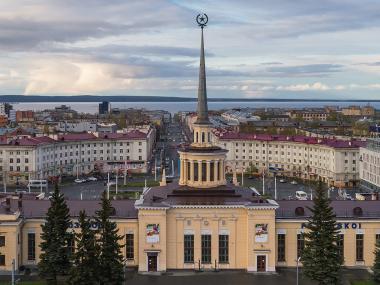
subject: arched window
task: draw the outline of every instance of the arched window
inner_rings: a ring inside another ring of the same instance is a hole
[[[208,143],[212,142],[211,141],[211,135],[209,131],[208,133]]]
[[[206,142],[205,141],[205,132],[202,132],[202,143]]]
[[[199,140],[198,131],[197,133],[196,131],[196,141],[198,144]]]
[[[298,216],[304,216],[304,208],[302,207],[297,207],[295,210],[295,215]]]

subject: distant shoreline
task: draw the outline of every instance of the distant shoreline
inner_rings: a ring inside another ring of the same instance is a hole
[[[59,102],[59,103],[64,102],[70,103],[79,102],[87,103],[85,102],[101,102],[105,101],[112,102],[197,102],[197,97],[192,98],[180,97],[147,96],[101,96],[89,95],[67,96],[50,96],[28,95],[0,95],[0,102],[22,103],[35,102],[52,102],[50,103]],[[235,99],[225,98],[208,98],[208,102],[333,102],[380,102],[380,100],[368,99],[369,100],[357,99],[353,100],[325,99],[278,99],[280,98],[267,99],[259,98],[253,99],[233,98]]]

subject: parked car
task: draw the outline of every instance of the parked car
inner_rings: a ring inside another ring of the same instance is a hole
[[[83,182],[82,179],[75,179],[75,183],[82,183]]]
[[[133,177],[130,173],[128,176],[129,179],[133,179]]]
[[[253,179],[253,176],[251,175],[248,176],[249,179]]]
[[[286,180],[284,179],[280,179],[279,182],[282,183],[286,183]]]
[[[21,189],[16,189],[15,192],[17,194],[26,193],[26,191]]]
[[[344,197],[346,200],[354,200],[354,198],[349,194],[345,194]]]
[[[291,181],[290,184],[295,185],[299,184],[296,182],[298,181]]]
[[[110,181],[109,183],[110,187],[112,185],[116,185],[116,182],[114,181]]]
[[[80,179],[82,180],[82,183],[84,183],[88,181],[84,178]]]
[[[122,174],[118,176],[118,178],[123,179],[124,178],[124,174]]]
[[[98,179],[94,177],[89,177],[88,180],[92,181],[96,181]]]

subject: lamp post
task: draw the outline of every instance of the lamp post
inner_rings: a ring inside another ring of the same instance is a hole
[[[297,263],[297,271],[296,275],[297,273],[296,280],[296,285],[298,285],[298,283],[299,275],[298,277],[299,264],[301,257],[300,257],[296,260],[295,260]]]
[[[275,189],[275,200],[277,200],[277,193],[276,178],[276,171],[274,174]]]

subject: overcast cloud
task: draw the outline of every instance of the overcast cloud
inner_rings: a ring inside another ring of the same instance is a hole
[[[74,95],[79,94],[110,95],[148,95],[197,97],[200,44],[200,29],[194,20],[199,13],[206,13],[209,17],[209,23],[205,29],[206,69],[209,97],[227,97],[292,98],[301,94],[309,98],[364,99],[377,99],[380,86],[380,40],[377,36],[380,31],[380,6],[377,1],[329,0],[314,1],[310,0],[236,0],[232,2],[227,0],[188,1],[182,0],[116,0],[112,1],[90,0],[14,0],[0,2],[0,94]]]

